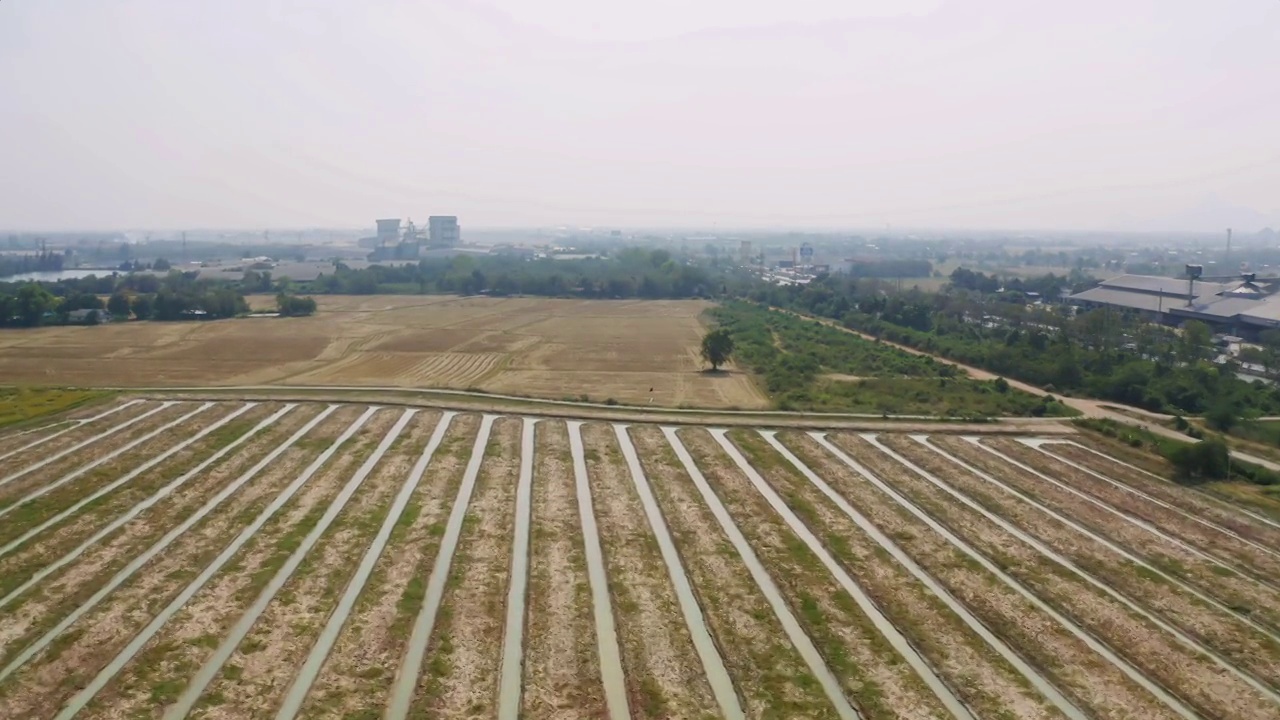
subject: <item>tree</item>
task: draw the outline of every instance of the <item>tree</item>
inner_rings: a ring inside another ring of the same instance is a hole
[[[312,297],[300,297],[288,295],[284,293],[279,293],[276,297],[277,305],[280,316],[285,317],[292,317],[313,315],[316,310],[316,303]]]
[[[54,296],[37,283],[25,283],[19,289],[16,295],[13,309],[21,325],[32,327],[41,325],[45,313],[53,309],[56,300]]]
[[[712,365],[712,369],[716,370],[729,360],[734,350],[734,340],[728,329],[719,328],[709,332],[704,336],[701,347],[701,357]]]
[[[1229,432],[1240,421],[1240,413],[1234,402],[1228,398],[1220,397],[1211,404],[1205,415],[1206,422],[1212,429],[1222,432]]]
[[[1182,327],[1181,345],[1178,359],[1185,364],[1190,364],[1202,359],[1211,358],[1212,338],[1212,328],[1205,323],[1194,320],[1188,320]]]
[[[167,271],[171,269],[171,263],[166,259],[162,257],[158,257],[152,264],[152,268],[157,271]]]
[[[1180,444],[1170,452],[1169,458],[1177,470],[1177,479],[1194,485],[1212,479],[1223,479],[1227,477],[1229,464],[1229,451],[1223,440],[1210,439],[1191,444]]]
[[[121,292],[116,292],[110,296],[106,306],[109,313],[114,317],[123,320],[127,320],[130,313],[130,304],[128,296]]]
[[[140,320],[146,320],[151,319],[154,313],[154,296],[149,294],[139,294],[134,297],[131,306],[133,314]]]

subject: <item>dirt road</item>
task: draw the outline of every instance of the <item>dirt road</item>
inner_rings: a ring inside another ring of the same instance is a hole
[[[1084,417],[1110,420],[1139,428],[1160,436],[1186,442],[1192,441],[1189,437],[1159,423],[1169,420],[1171,416],[1117,403],[1087,398],[1067,397],[1055,395],[1057,400],[1081,412]],[[932,357],[938,362],[951,365],[963,371],[976,380],[992,380],[999,376],[983,369],[957,362],[901,344],[879,339],[879,342],[911,354]],[[815,317],[780,308],[773,309],[819,323],[871,340],[878,340],[873,335],[850,329],[834,321]],[[1230,450],[1231,457],[1236,460],[1280,472],[1280,464],[1265,459],[1239,450]],[[1015,379],[1004,378],[1011,387],[1039,396],[1051,394],[1041,388]]]

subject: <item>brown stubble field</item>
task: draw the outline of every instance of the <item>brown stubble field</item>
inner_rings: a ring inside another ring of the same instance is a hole
[[[1280,521],[1217,502],[1208,514],[1205,495],[1155,476],[1139,476],[1108,454],[1084,456],[1060,439],[946,433],[914,434],[626,424],[341,403],[117,400],[118,411],[14,454],[0,481],[0,538],[0,716],[50,719],[152,717],[228,718],[595,717],[790,717],[889,720],[928,717],[1076,720],[1135,718],[1272,720],[1280,703],[1280,643],[1276,643],[1271,543]]]
[[[339,385],[464,389],[558,399],[587,397],[599,403],[611,398],[623,404],[753,409],[767,407],[767,400],[744,372],[706,375],[697,352],[705,327],[700,317],[710,304],[702,301],[615,301],[434,296],[327,296],[318,298],[319,313],[306,319],[249,318],[203,323],[134,322],[94,327],[55,327],[0,333],[0,376],[13,383],[119,387],[279,385]]]

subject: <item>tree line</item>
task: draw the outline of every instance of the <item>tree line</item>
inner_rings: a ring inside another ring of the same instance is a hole
[[[397,265],[375,265],[362,269],[354,269],[342,263],[335,263],[334,271],[307,282],[296,283],[301,290],[321,294],[425,294],[442,293],[596,298],[645,299],[707,297],[718,291],[717,274],[705,266],[674,258],[669,251],[628,248],[600,258],[551,259],[547,258],[528,259],[512,256],[491,255],[425,259],[416,263]]]
[[[66,253],[50,251],[43,251],[32,254],[0,254],[0,277],[6,277],[35,272],[55,272],[63,270],[67,257]]]
[[[954,365],[935,361],[931,356],[908,353],[883,343],[873,343],[830,326],[747,302],[727,301],[709,311],[719,330],[727,334],[728,350],[738,362],[760,376],[767,391],[780,409],[898,413],[964,416],[1030,415],[1035,416],[1069,414],[1069,410],[1051,398],[1013,391],[1004,379],[981,383],[961,374]],[[704,338],[704,358],[711,360]]]
[[[88,310],[84,322],[95,323],[109,316],[116,321],[129,319],[166,321],[209,320],[235,317],[250,312],[244,293],[237,284],[221,280],[199,279],[197,273],[172,271],[165,275],[141,274],[94,276],[51,283],[0,283],[0,327],[34,327],[44,325],[70,323],[76,310]],[[281,292],[277,298],[277,306],[282,316],[310,315],[316,311],[315,300]]]
[[[939,293],[895,292],[883,283],[830,275],[798,287],[757,286],[745,295],[752,301],[836,320],[844,326],[1061,393],[1081,394],[1163,412],[1228,416],[1280,414],[1280,386],[1258,386],[1238,378],[1233,364],[1217,364],[1209,326],[1192,320],[1179,330],[1147,323],[1135,315],[1111,309],[1100,309],[1074,314],[1066,306],[1003,302],[991,289],[991,280],[966,271],[955,278],[961,281]],[[1047,279],[1039,287],[1052,286]]]

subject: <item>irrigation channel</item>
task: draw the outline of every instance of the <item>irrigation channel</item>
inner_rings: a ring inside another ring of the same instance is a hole
[[[0,718],[337,718],[353,717],[662,718],[673,716],[863,718],[1280,718],[1280,514],[1187,488],[1070,439],[656,426],[345,404],[132,399],[78,411],[34,431],[0,436]]]

